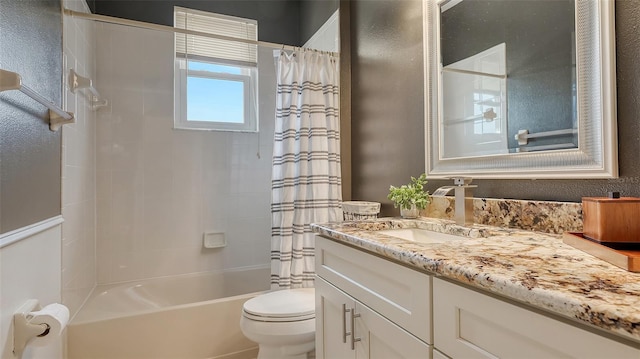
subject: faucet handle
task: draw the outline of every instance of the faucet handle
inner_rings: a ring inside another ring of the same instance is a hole
[[[473,179],[470,177],[453,177],[450,179],[453,179],[454,185],[459,186],[465,186],[471,184],[471,183]]]

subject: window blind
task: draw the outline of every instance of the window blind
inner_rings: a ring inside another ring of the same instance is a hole
[[[220,62],[248,66],[257,66],[257,45],[234,41],[224,40],[194,35],[175,33],[175,40],[176,55],[189,59]],[[178,7],[174,7],[174,27],[194,31],[250,40],[257,41],[257,22],[253,20],[211,13]]]

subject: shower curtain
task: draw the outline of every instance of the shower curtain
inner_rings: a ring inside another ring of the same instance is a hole
[[[341,221],[343,216],[340,208],[341,194],[341,183],[339,141],[339,82],[338,61],[334,56],[325,53],[299,50],[287,55],[283,50],[276,59],[277,75],[276,118],[273,155],[272,190],[271,289],[312,287],[314,279],[314,236],[309,224]]]

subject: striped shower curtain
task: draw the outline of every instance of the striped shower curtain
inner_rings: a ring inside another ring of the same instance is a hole
[[[272,289],[287,288],[312,287],[314,279],[314,237],[309,224],[342,221],[341,200],[341,183],[339,143],[339,76],[337,59],[330,54],[298,50],[291,54],[281,53],[276,59],[277,77],[276,118],[273,155],[272,192],[271,285]]]

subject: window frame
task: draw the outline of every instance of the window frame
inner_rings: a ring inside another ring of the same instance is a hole
[[[210,61],[204,61],[199,59],[193,61],[202,62],[239,68],[243,74],[233,74],[221,72],[215,72],[203,70],[189,70],[188,65],[189,59],[181,58],[176,58],[175,79],[175,105],[174,128],[179,129],[220,131],[253,132],[258,132],[257,105],[255,101],[257,97],[257,68],[245,66],[233,65],[226,63]],[[187,84],[190,77],[216,80],[240,82],[243,83],[243,122],[205,121],[188,120],[187,105],[188,97]]]
[[[179,53],[177,49],[177,37],[174,40],[174,129],[217,131],[252,132],[258,132],[258,68],[257,63],[252,61],[245,63],[241,61],[229,60],[212,56],[195,55],[191,57],[187,54]],[[196,78],[239,82],[243,84],[243,122],[209,121],[188,120],[188,84],[189,78]],[[219,19],[227,21],[231,20],[244,21],[255,24],[257,33],[257,24],[254,20],[232,17],[225,15],[175,6],[174,11],[174,19],[178,12],[187,13],[211,17],[213,21]],[[240,70],[240,74],[202,70],[189,70],[189,61],[236,68]],[[177,33],[175,36],[185,36]]]

